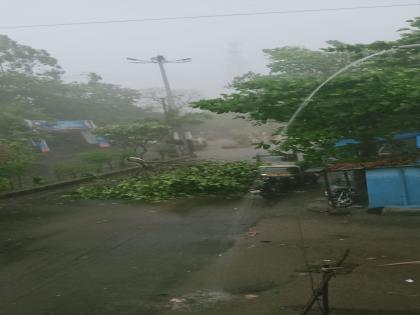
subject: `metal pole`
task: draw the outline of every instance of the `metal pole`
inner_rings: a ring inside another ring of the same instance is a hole
[[[172,125],[178,134],[182,142],[188,153],[192,155],[193,153],[189,146],[187,144],[182,126],[177,122],[172,119],[177,110],[175,102],[166,72],[164,66],[165,63],[183,63],[191,61],[191,58],[187,58],[169,61],[162,55],[158,55],[150,59],[150,61],[141,60],[136,58],[126,57],[130,62],[143,64],[148,63],[157,63],[161,74],[165,89],[166,93],[166,98],[167,102],[161,102],[164,109],[166,118],[168,124]]]
[[[155,58],[155,59],[158,63],[164,86],[166,92],[166,96],[169,109],[170,110],[174,110],[176,106],[167,76],[164,66],[164,64],[166,60],[163,56],[159,55]]]
[[[328,265],[324,265],[322,269],[321,269],[323,277],[323,283],[325,280],[325,285],[323,286],[322,293],[323,315],[329,315],[329,281],[327,281],[328,272],[329,273],[330,273]]]
[[[329,181],[327,169],[323,171],[323,176],[325,184],[327,195],[327,197],[331,204],[333,208],[336,208],[336,206],[333,194],[331,190],[330,184]]]
[[[343,256],[337,264],[333,268],[329,268],[330,272],[326,273],[321,282],[318,286],[313,292],[312,296],[308,302],[299,313],[301,315],[307,315],[310,311],[313,305],[317,300],[319,296],[323,295],[323,290],[325,286],[331,279],[334,275],[333,270],[338,268],[341,267],[345,260],[349,254],[349,249],[346,249],[346,250]]]
[[[344,171],[344,175],[346,183],[346,185],[349,189],[351,186],[351,184],[348,172],[346,171]]]
[[[155,59],[159,66],[160,71],[164,85],[166,93],[167,105],[167,114],[166,116],[171,119],[167,119],[168,123],[175,123],[168,120],[173,119],[173,115],[176,110],[176,105],[174,99],[169,82],[164,66],[166,60],[164,56],[158,55]],[[186,142],[184,131],[181,126],[177,123],[173,124],[179,137],[182,142],[183,146],[187,151],[187,153],[192,154],[190,149]]]

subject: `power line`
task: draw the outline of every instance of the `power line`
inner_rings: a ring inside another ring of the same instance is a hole
[[[132,19],[110,20],[89,21],[81,22],[58,23],[46,24],[11,25],[7,26],[0,26],[0,29],[14,29],[37,28],[59,27],[68,26],[94,25],[97,24],[116,24],[123,23],[142,22],[165,21],[188,20],[192,20],[216,18],[251,16],[274,15],[280,15],[304,13],[330,12],[369,9],[405,7],[420,6],[420,3],[409,3],[405,4],[384,5],[368,6],[344,7],[335,8],[313,9],[290,10],[280,11],[247,12],[243,13],[237,13],[219,14],[207,15],[185,16],[167,17],[145,18]]]

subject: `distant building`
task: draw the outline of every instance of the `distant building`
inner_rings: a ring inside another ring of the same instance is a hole
[[[26,123],[35,133],[39,131],[55,135],[56,137],[60,138],[69,145],[73,142],[72,140],[84,140],[85,144],[92,145],[96,145],[102,148],[106,148],[110,146],[104,137],[98,136],[92,133],[92,130],[96,128],[96,126],[92,120],[75,120],[57,121],[29,120],[25,120]],[[50,151],[49,145],[48,145],[46,140],[42,138],[32,139],[32,143],[34,147],[41,152],[45,153]]]

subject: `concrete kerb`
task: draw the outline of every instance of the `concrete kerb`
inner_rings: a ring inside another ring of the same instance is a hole
[[[386,207],[382,209],[382,215],[391,216],[399,215],[402,216],[420,216],[420,207]]]
[[[53,183],[45,185],[19,190],[9,192],[0,194],[0,199],[4,199],[9,198],[26,195],[38,192],[74,185],[94,180],[99,178],[128,173],[141,169],[141,167],[139,166],[134,167],[113,171],[90,176],[86,177],[63,181]]]
[[[70,186],[106,177],[125,174],[130,173],[137,171],[143,170],[143,166],[134,166],[136,167],[131,167],[99,174],[94,175],[86,177],[63,181],[53,183],[49,184],[20,190],[12,191],[0,194],[0,199],[5,199],[14,197],[21,196],[43,191]],[[191,159],[188,157],[184,157],[180,158],[166,161],[150,162],[146,163],[152,166],[161,166],[164,168],[167,166],[174,166],[178,162],[182,162],[177,165],[186,165],[182,163],[188,162],[192,163],[200,161],[196,159]]]

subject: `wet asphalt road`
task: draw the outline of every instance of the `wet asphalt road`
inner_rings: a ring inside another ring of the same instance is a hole
[[[53,314],[61,315],[88,314],[160,314],[170,307],[170,291],[180,285],[189,275],[217,258],[232,245],[237,236],[258,220],[258,212],[249,199],[235,199],[215,198],[175,201],[162,204],[133,203],[117,201],[63,201],[60,197],[64,192],[51,192],[0,201],[0,314],[9,315],[20,314],[24,315]],[[251,160],[258,151],[252,148],[222,149],[223,142],[210,143],[209,149],[200,153],[200,158],[221,160]]]
[[[278,200],[268,201],[252,196],[237,199],[209,198],[182,200],[159,204],[151,204],[115,201],[62,201],[53,194],[35,199],[30,197],[0,201],[0,314],[9,315],[125,314],[136,315],[252,315],[297,314],[311,294],[302,248],[306,248],[310,265],[317,267],[324,262],[338,259],[346,248],[352,251],[346,262],[350,272],[336,277],[331,284],[331,302],[335,315],[415,315],[420,314],[420,269],[418,265],[383,268],[381,264],[414,260],[419,260],[420,236],[418,232],[420,217],[384,217],[368,214],[362,209],[353,209],[351,214],[343,216],[329,216],[322,212],[307,211],[308,202],[319,199],[321,191],[316,188],[305,192],[294,192]],[[303,246],[299,234],[299,220],[306,240]],[[320,273],[314,273],[315,282],[320,282]],[[405,279],[413,279],[414,283],[407,283]]]
[[[305,269],[303,251],[305,247],[310,264],[317,266],[327,259],[332,261],[341,256],[345,247],[352,250],[347,262],[353,271],[335,278],[331,285],[331,302],[335,315],[415,315],[420,314],[420,269],[417,265],[381,269],[380,264],[419,259],[420,248],[419,217],[384,217],[368,214],[362,209],[352,209],[351,214],[343,216],[326,216],[324,205],[315,211],[308,211],[312,202],[323,198],[322,188],[315,188],[309,191],[291,193],[275,201],[267,201],[257,197],[248,196],[234,199],[206,198],[172,201],[160,204],[114,201],[65,201],[58,197],[64,192],[46,193],[0,201],[0,315],[63,315],[86,314],[163,315],[249,315],[296,314],[311,294],[308,275]],[[202,154],[201,158],[234,160],[238,158],[251,160],[256,151],[248,149],[225,150],[218,148]],[[304,231],[305,245],[299,235],[300,224]],[[319,274],[315,274],[315,281],[320,281]],[[414,284],[404,281],[413,278]],[[310,314],[319,314],[316,309]]]
[[[22,201],[12,201],[7,207],[3,201],[0,217],[0,314],[70,314],[159,314],[166,306],[170,297],[167,291],[181,284],[186,276],[213,260],[230,247],[237,236],[256,221],[257,211],[249,205],[250,200],[232,199],[206,199],[177,201],[159,205],[105,201],[82,201],[70,202],[57,199],[53,195],[48,198]],[[238,217],[238,208],[242,211]]]

